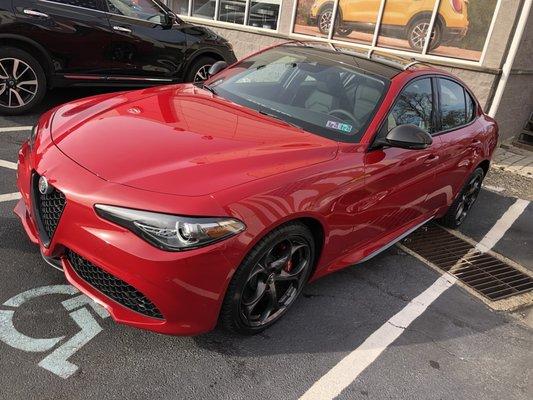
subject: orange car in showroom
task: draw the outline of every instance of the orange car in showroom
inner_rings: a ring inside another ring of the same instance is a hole
[[[381,24],[380,33],[389,36],[407,39],[411,48],[417,50],[422,50],[429,26],[435,0],[416,0],[412,1],[400,0],[388,0],[386,5]],[[434,34],[431,44],[432,49],[444,43],[462,39],[466,34],[469,24],[468,19],[467,0],[443,0],[439,8],[438,19],[436,20]],[[360,32],[373,32],[380,6],[382,0],[339,0],[339,18],[336,34],[347,37],[353,30]],[[309,17],[309,23],[317,26],[322,34],[327,34],[331,23],[334,2],[330,0],[316,0],[311,7]]]

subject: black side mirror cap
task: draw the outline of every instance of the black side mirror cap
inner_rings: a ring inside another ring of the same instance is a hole
[[[217,61],[209,68],[208,73],[209,77],[213,76],[214,75],[227,68],[228,64],[224,61]]]
[[[174,23],[179,21],[177,15],[172,12],[166,12],[163,17],[164,21],[163,20],[163,25],[166,27],[172,27],[173,24],[174,26]]]
[[[416,125],[408,124],[403,124],[396,127],[389,131],[385,139],[380,141],[379,144],[388,146],[415,150],[419,150],[427,148],[432,144],[433,140],[429,133]]]

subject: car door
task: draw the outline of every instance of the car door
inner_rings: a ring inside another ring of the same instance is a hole
[[[18,23],[17,33],[40,44],[43,48],[47,49],[52,58],[53,67],[57,73],[66,74],[67,78],[75,74],[78,80],[81,75],[88,75],[93,78],[103,74],[108,67],[109,59],[105,56],[110,44],[111,31],[104,12],[102,0],[18,0],[14,2],[16,18]]]
[[[421,150],[416,150],[374,145],[365,156],[365,188],[367,195],[361,211],[360,220],[365,222],[359,226],[358,238],[368,242],[377,241],[381,238],[412,227],[428,219],[434,211],[427,201],[429,195],[436,191],[435,173],[439,158],[440,141],[437,136],[429,147]],[[411,82],[402,90],[382,126],[376,139],[384,138],[390,130],[396,126],[406,124],[414,124],[432,133],[435,126],[435,96],[431,77],[425,77]]]
[[[431,199],[434,206],[446,207],[450,205],[469,175],[477,159],[482,153],[482,142],[477,124],[477,104],[467,90],[459,83],[448,78],[440,77],[435,79],[437,83],[440,125],[438,135],[442,143],[440,151],[440,160],[436,173],[436,181],[439,187],[438,197]]]
[[[162,7],[157,3],[151,0],[104,0],[108,11],[109,24],[114,33],[111,45],[111,57],[113,64],[112,70],[108,73],[110,78],[140,80],[160,79],[169,81],[175,79],[182,66],[187,41],[186,34],[180,30],[178,25],[172,24]]]
[[[344,22],[355,22],[375,24],[380,6],[381,0],[340,0],[339,4],[342,14]]]

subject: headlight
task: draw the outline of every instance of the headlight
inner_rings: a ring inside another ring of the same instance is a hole
[[[28,141],[31,150],[33,148],[37,134],[37,125],[34,125],[32,128]]]
[[[159,248],[169,251],[178,251],[201,247],[230,237],[244,230],[245,226],[241,221],[230,218],[193,218],[138,210],[106,205],[97,204],[95,207],[97,214],[106,219],[124,227],[135,233],[145,240]]]

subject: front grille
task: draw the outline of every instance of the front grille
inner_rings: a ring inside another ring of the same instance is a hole
[[[70,250],[67,250],[67,258],[78,276],[84,280],[94,288],[120,304],[134,311],[153,318],[163,319],[162,314],[150,300],[132,286],[108,273],[93,264],[79,255]]]
[[[40,177],[38,174],[34,174],[33,179],[32,190],[35,214],[41,238],[44,244],[47,246],[53,236],[58,224],[66,203],[66,199],[64,193],[53,187],[50,193],[43,194],[39,192],[38,183]]]
[[[533,290],[533,278],[518,270],[507,263],[489,254],[479,251],[470,243],[454,235],[441,227],[434,224],[429,224],[410,235],[403,243],[406,247],[439,268],[453,275],[480,294],[493,301],[499,300]]]

